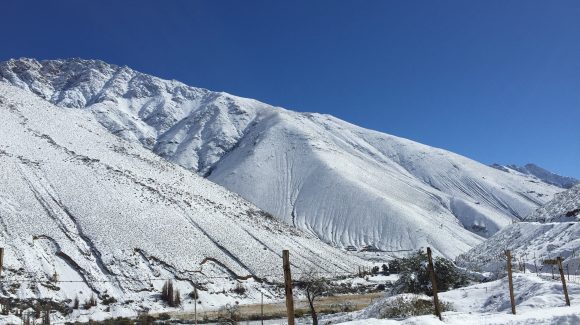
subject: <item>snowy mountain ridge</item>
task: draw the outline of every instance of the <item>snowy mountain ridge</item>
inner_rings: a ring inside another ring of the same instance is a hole
[[[551,199],[561,189],[532,179],[520,173],[506,173],[445,150],[434,148],[405,139],[361,128],[328,115],[293,112],[248,99],[188,86],[176,81],[168,81],[100,61],[75,59],[38,61],[31,59],[18,59],[0,63],[0,80],[26,90],[59,106],[88,110],[110,132],[136,144],[140,144],[166,159],[198,173],[236,193],[289,224],[306,231],[335,246],[372,245],[387,250],[409,249],[431,246],[442,255],[453,257],[464,252],[511,223],[515,219],[520,219]]]
[[[557,186],[563,188],[568,189],[578,184],[580,184],[580,180],[576,179],[572,177],[563,176],[556,174],[534,164],[529,163],[523,166],[518,166],[513,164],[509,165],[492,164],[491,167],[501,170],[505,172],[517,172],[534,177],[539,180],[549,184]]]

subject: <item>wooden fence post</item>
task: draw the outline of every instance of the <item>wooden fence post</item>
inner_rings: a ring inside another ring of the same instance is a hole
[[[507,268],[508,276],[509,290],[512,313],[512,314],[516,315],[515,300],[513,288],[512,271],[511,256],[511,252],[510,250],[506,250],[505,255],[506,253],[507,261]]]
[[[428,270],[432,285],[433,295],[434,304],[435,310],[435,314],[441,321],[442,319],[439,303],[438,296],[437,281],[432,260],[432,253],[430,247],[427,247],[428,263]]]
[[[564,276],[564,272],[562,264],[562,259],[561,257],[557,257],[558,267],[559,265],[559,270],[564,292],[566,304],[568,306],[570,306],[570,302],[569,298],[566,284],[566,280]]]
[[[293,300],[292,287],[292,283],[290,266],[289,255],[289,250],[283,250],[283,264],[285,285],[286,305],[288,321],[288,325],[295,325],[294,304]]]

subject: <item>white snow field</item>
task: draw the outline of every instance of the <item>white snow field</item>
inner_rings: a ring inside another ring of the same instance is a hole
[[[439,295],[441,301],[451,303],[454,311],[443,312],[443,322],[433,315],[417,316],[402,320],[386,319],[378,319],[380,312],[389,306],[389,302],[400,296],[408,296],[408,294],[384,298],[375,302],[364,310],[333,318],[329,317],[327,321],[332,324],[366,325],[411,324],[456,324],[460,325],[471,324],[525,325],[530,324],[580,324],[580,284],[568,284],[568,290],[572,306],[566,306],[560,281],[543,278],[529,273],[525,274],[514,274],[514,292],[516,303],[516,315],[511,315],[511,307],[509,298],[507,278],[444,292]],[[426,296],[422,296],[426,299],[432,299]]]
[[[316,269],[320,272],[347,272],[367,263],[327,245],[315,238],[280,222],[230,191],[168,161],[143,148],[111,134],[88,111],[57,107],[25,90],[0,82],[0,233],[0,244],[5,250],[1,285],[8,295],[15,298],[53,298],[57,300],[73,299],[76,295],[83,301],[93,293],[114,296],[120,303],[111,312],[123,315],[123,309],[155,308],[154,303],[165,278],[175,278],[185,300],[195,282],[200,288],[199,294],[204,305],[218,300],[225,302],[259,297],[259,279],[280,280],[282,273],[282,249],[289,249],[294,273]],[[227,291],[237,283],[237,278],[249,289],[245,298],[228,298],[218,292]],[[55,273],[60,282],[53,282]]]
[[[272,106],[250,99],[188,86],[176,81],[169,81],[99,61],[78,59],[37,61],[33,59],[18,59],[0,63],[0,80],[26,90],[57,105],[91,112],[95,118],[112,133],[149,149],[161,156],[222,185],[289,224],[308,232],[328,243],[339,247],[372,245],[385,250],[413,249],[430,245],[439,254],[450,257],[463,253],[517,219],[521,219],[563,189],[541,182],[531,176],[520,173],[506,173],[445,150],[434,148],[401,138],[361,128],[328,115],[295,112]]]

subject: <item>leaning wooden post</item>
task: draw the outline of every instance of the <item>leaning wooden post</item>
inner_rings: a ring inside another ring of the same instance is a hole
[[[511,256],[511,252],[510,250],[506,250],[505,255],[506,253],[507,261],[507,268],[508,276],[509,290],[512,313],[512,314],[516,315],[515,300],[513,288],[512,271]]]
[[[435,310],[435,314],[441,321],[442,319],[439,303],[438,296],[437,281],[432,260],[432,253],[430,247],[427,247],[428,263],[428,270],[430,278],[432,285],[433,297]]]
[[[563,287],[564,294],[567,307],[568,306],[570,306],[570,302],[569,298],[566,284],[566,280],[564,276],[564,273],[562,263],[562,259],[561,257],[557,257],[557,261],[559,268],[560,275]]]
[[[283,263],[284,275],[285,287],[286,305],[287,311],[288,325],[294,325],[295,323],[294,307],[292,289],[292,282],[290,266],[289,255],[289,250],[283,250]]]

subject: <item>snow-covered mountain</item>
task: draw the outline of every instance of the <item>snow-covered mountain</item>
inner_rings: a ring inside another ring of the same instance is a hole
[[[580,180],[576,179],[572,177],[562,176],[551,172],[545,169],[534,164],[529,163],[523,166],[512,165],[508,165],[492,164],[491,167],[510,173],[511,172],[518,172],[527,175],[529,175],[543,182],[563,188],[568,189],[578,184],[580,184]]]
[[[327,245],[315,238],[278,221],[237,195],[136,145],[111,134],[89,112],[57,107],[25,90],[0,82],[0,244],[5,250],[1,289],[4,295],[22,298],[28,297],[70,299],[77,295],[83,300],[95,291],[101,298],[105,293],[118,299],[138,301],[143,306],[143,299],[152,299],[164,283],[155,279],[176,278],[184,296],[190,292],[193,284],[197,282],[203,301],[210,297],[210,289],[228,290],[230,279],[280,280],[282,272],[281,255],[283,249],[289,249],[294,270],[299,272],[313,269],[328,272],[350,271],[362,261]],[[55,275],[66,282],[52,284]],[[214,276],[231,277],[215,281]]]
[[[458,257],[458,261],[465,265],[490,270],[500,267],[506,263],[500,257],[506,249],[512,250],[514,256],[524,261],[528,266],[541,267],[543,260],[560,256],[564,258],[564,263],[570,266],[572,272],[578,271],[580,264],[580,184],[570,189],[555,195],[554,199],[542,206],[525,218],[525,222],[518,222],[503,229],[487,240],[464,254]]]
[[[370,244],[388,250],[410,249],[432,245],[439,253],[451,257],[466,251],[511,223],[513,219],[520,219],[549,200],[561,189],[532,179],[520,173],[506,173],[453,153],[397,137],[361,128],[328,115],[295,112],[227,94],[188,86],[176,81],[169,81],[99,61],[74,59],[42,61],[19,59],[0,63],[0,80],[31,92],[57,105],[89,111],[110,132],[152,150],[159,155],[228,188],[289,224],[313,234],[326,242],[339,246]]]
[[[574,221],[580,221],[580,184],[579,184],[566,191],[556,194],[553,199],[535,211],[525,218],[525,221],[531,221],[550,222],[559,221],[563,222]]]

